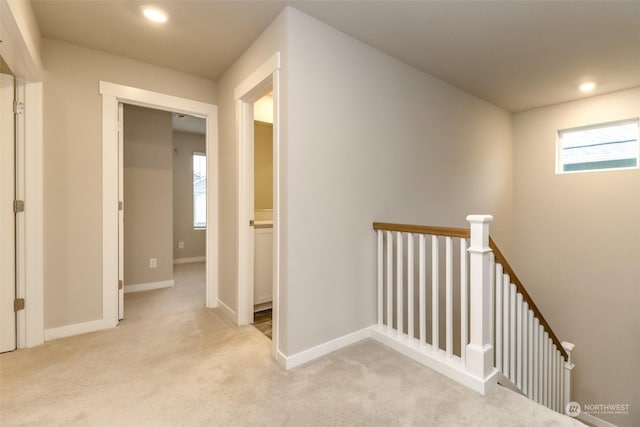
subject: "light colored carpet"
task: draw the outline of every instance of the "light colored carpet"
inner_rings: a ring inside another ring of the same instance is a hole
[[[0,425],[115,426],[367,426],[526,426],[531,425],[560,426],[581,425],[572,419],[557,414],[505,389],[483,397],[373,341],[364,341],[288,372],[281,370],[270,357],[271,341],[252,326],[236,328],[219,310],[204,309],[204,293],[195,289],[204,276],[201,265],[176,266],[176,288],[127,295],[125,306],[127,320],[114,329],[50,342],[40,347],[0,355]]]

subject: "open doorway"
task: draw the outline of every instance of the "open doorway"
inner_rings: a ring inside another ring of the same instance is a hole
[[[212,308],[218,306],[218,184],[216,167],[218,163],[217,154],[217,106],[192,100],[107,82],[101,81],[103,136],[103,184],[102,188],[103,202],[103,309],[102,329],[115,326],[124,313],[120,312],[120,307],[124,307],[124,271],[119,267],[124,266],[124,261],[119,258],[123,252],[120,248],[120,232],[125,229],[121,224],[124,219],[124,210],[118,210],[120,206],[124,209],[121,187],[123,166],[123,104],[194,116],[204,119],[206,128],[205,144],[207,156],[206,217],[207,226],[205,231],[206,261],[205,280],[206,306]]]
[[[206,125],[204,118],[127,104],[121,106],[122,126],[120,185],[119,251],[119,274],[123,289],[123,296],[119,306],[119,318],[131,320],[195,309],[206,305],[205,266],[206,255],[207,197]]]
[[[269,213],[272,220],[267,220],[271,226],[271,268],[272,352],[274,359],[282,361],[280,345],[280,306],[279,308],[281,258],[280,253],[281,230],[280,223],[280,173],[279,84],[280,54],[277,52],[235,88],[234,95],[236,102],[238,162],[237,166],[238,178],[237,196],[238,204],[237,236],[238,240],[237,301],[237,324],[242,325],[254,323],[254,315],[256,308],[256,290],[255,286],[256,276],[256,230],[256,221],[261,222],[260,213],[255,210],[255,144],[254,140],[255,128],[255,102],[271,93],[273,101],[269,108],[273,117],[271,133],[272,135],[271,190],[272,209]]]
[[[255,102],[253,106],[254,116],[253,150],[254,178],[254,276],[253,310],[254,312],[253,325],[268,337],[272,339],[273,299],[273,93],[271,92]]]

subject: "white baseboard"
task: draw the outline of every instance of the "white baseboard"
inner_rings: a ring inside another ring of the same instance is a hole
[[[199,257],[183,258],[179,259],[175,259],[173,260],[173,264],[184,264],[188,263],[205,262],[206,260],[206,256],[201,256]]]
[[[589,424],[598,427],[617,427],[616,425],[609,422],[601,419],[591,414],[587,413],[581,412],[576,418]]]
[[[262,311],[274,308],[273,307],[272,302],[270,299],[268,302],[260,303],[256,303],[254,306],[254,313],[261,311]]]
[[[370,337],[370,327],[365,328],[337,338],[290,356],[286,356],[279,352],[278,359],[282,358],[282,360],[277,360],[279,364],[288,370],[326,355],[333,352]]]
[[[385,326],[373,325],[370,329],[370,333],[372,338],[390,348],[473,390],[483,395],[487,394],[497,387],[498,372],[497,368],[490,377],[486,379],[482,379],[474,377],[465,372],[459,358],[449,358],[444,351],[440,350],[436,352],[425,352],[424,347],[416,340],[409,340],[407,336],[398,334],[397,336],[389,335]],[[427,348],[432,348],[427,343]]]
[[[124,287],[124,293],[128,293],[139,292],[150,290],[166,288],[175,286],[175,280],[171,278],[171,280],[155,282],[142,283],[138,284],[126,285]]]
[[[218,302],[218,306],[223,312],[226,316],[233,320],[233,321],[237,326],[238,322],[238,318],[237,313],[222,301],[219,299],[216,301]]]
[[[102,318],[97,320],[69,325],[49,329],[45,329],[44,333],[46,341],[93,332],[110,328],[113,326],[106,323]]]

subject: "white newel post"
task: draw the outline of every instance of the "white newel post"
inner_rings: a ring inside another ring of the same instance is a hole
[[[469,254],[470,279],[469,300],[470,341],[466,348],[465,368],[468,373],[481,380],[483,385],[481,393],[485,394],[497,385],[496,370],[493,363],[494,352],[490,338],[491,314],[492,303],[490,289],[491,284],[490,275],[491,266],[490,261],[492,251],[489,247],[489,224],[494,218],[490,215],[468,215],[467,220],[470,224],[470,245],[468,250]]]
[[[566,352],[568,357],[566,361],[564,361],[564,380],[563,385],[564,391],[562,413],[566,413],[566,407],[569,402],[571,402],[571,372],[575,365],[571,362],[571,353],[575,347],[575,345],[571,343],[567,342],[562,342],[562,346]]]

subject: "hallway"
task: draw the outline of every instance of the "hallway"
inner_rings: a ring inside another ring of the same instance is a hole
[[[51,341],[40,347],[0,355],[0,418],[2,425],[117,426],[159,426],[192,425],[205,426],[284,425],[301,426],[484,425],[580,425],[576,421],[560,415],[502,388],[485,398],[373,341],[367,340],[288,372],[279,368],[271,357],[271,341],[253,326],[237,327],[219,310],[204,308],[204,289],[198,289],[198,265],[176,266],[176,287],[140,294],[127,294],[127,319],[114,329]]]

